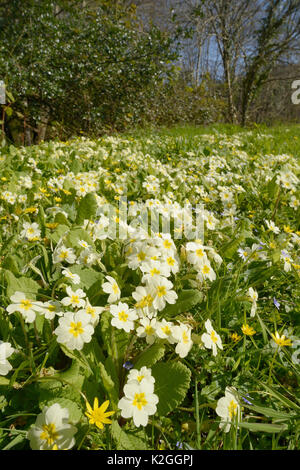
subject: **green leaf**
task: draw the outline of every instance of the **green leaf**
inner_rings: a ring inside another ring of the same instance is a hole
[[[111,328],[112,330],[111,321],[111,316],[110,312],[106,311],[105,311],[101,314],[100,319],[101,337],[103,341],[104,345],[104,347],[106,350],[108,354],[108,356],[112,356],[111,334]]]
[[[104,362],[105,358],[101,347],[95,336],[93,336],[90,342],[84,345],[84,353],[85,359],[87,359],[89,363],[90,364],[94,364],[97,366],[99,362]]]
[[[15,437],[9,442],[6,446],[1,449],[3,450],[9,450],[26,439],[24,435],[25,434],[19,434]]]
[[[10,380],[5,377],[0,376],[0,386],[5,386],[9,385],[10,381]]]
[[[43,335],[44,323],[48,321],[45,318],[45,316],[38,313],[36,315],[35,323],[36,329],[39,335]]]
[[[130,338],[129,334],[122,330],[114,328],[111,324],[111,319],[112,317],[109,311],[103,311],[100,317],[101,338],[103,341],[108,356],[112,357],[118,371],[121,367],[125,352]]]
[[[44,406],[50,406],[56,403],[57,403],[63,408],[67,408],[69,412],[69,420],[72,424],[76,424],[81,418],[83,414],[83,413],[81,409],[76,402],[73,401],[68,398],[62,397],[57,397],[44,403],[40,403],[40,407],[42,410]]]
[[[169,305],[163,310],[162,314],[164,318],[167,316],[174,316],[188,311],[191,309],[201,301],[203,297],[203,295],[201,291],[194,289],[190,289],[186,290],[183,290],[179,293],[178,298],[175,304]]]
[[[256,314],[260,324],[262,332],[263,338],[265,344],[268,344],[269,341],[268,340],[267,330],[265,325],[261,318],[260,317],[258,313]]]
[[[113,348],[113,358],[115,359],[116,365],[120,368],[122,365],[124,357],[128,344],[130,337],[130,335],[123,330],[112,327],[112,335],[111,339]]]
[[[141,436],[141,438],[136,436],[141,434],[141,431],[130,432],[126,432],[122,430],[117,421],[114,420],[112,423],[110,428],[112,437],[116,444],[117,450],[147,450],[147,447],[144,438]]]
[[[149,367],[151,367],[163,357],[165,352],[165,347],[164,345],[159,343],[155,343],[144,351],[137,359],[135,363],[134,362],[134,366],[137,370],[144,366]]]
[[[279,392],[275,390],[266,384],[260,381],[258,381],[259,384],[266,389],[269,394],[280,401],[286,406],[298,412],[300,411],[300,406],[295,403],[283,395]]]
[[[219,382],[216,380],[212,381],[209,385],[204,386],[201,390],[201,396],[205,397],[207,401],[208,400],[211,401],[215,400],[216,396],[217,396],[221,389]]]
[[[236,238],[234,236],[232,240],[231,240],[222,246],[220,253],[222,257],[228,259],[232,259],[235,254],[240,246],[244,241],[245,237],[244,235],[243,235]]]
[[[9,255],[5,257],[2,264],[2,267],[7,269],[11,272],[16,275],[19,275],[20,273],[19,268],[16,257],[11,255]]]
[[[70,166],[70,171],[71,171],[76,175],[78,174],[82,167],[82,166],[78,160],[76,159],[75,158]]]
[[[95,217],[97,209],[97,204],[96,199],[93,193],[88,193],[87,195],[82,198],[79,204],[76,221],[77,224],[82,225],[85,219],[92,219]]]
[[[266,188],[268,193],[268,197],[271,201],[274,200],[275,195],[278,187],[276,183],[277,175],[275,175],[272,179],[272,180],[268,182]]]
[[[249,405],[249,408],[254,410],[255,411],[264,415],[264,416],[279,419],[290,419],[296,416],[294,413],[286,413],[272,409],[273,408],[264,407],[256,405]]]
[[[13,273],[5,269],[4,275],[7,285],[7,296],[9,297],[13,295],[17,291],[24,292],[22,293],[27,294],[33,299],[40,288],[40,286],[37,282],[32,279],[25,277],[18,277],[20,278],[15,277]]]
[[[109,398],[111,401],[114,408],[115,408],[119,400],[119,390],[117,386],[114,382],[111,377],[106,370],[105,366],[100,362],[98,365],[100,372],[101,381],[104,388],[109,396]]]
[[[5,111],[8,117],[10,117],[13,113],[13,109],[10,107],[5,107]]]
[[[37,220],[42,230],[42,237],[46,236],[45,235],[45,228],[46,218],[44,210],[42,206],[43,205],[39,205],[39,210],[37,216]]]
[[[257,432],[261,432],[276,433],[284,431],[288,428],[287,425],[283,424],[279,424],[259,423],[254,422],[256,423],[241,422],[243,423],[238,423],[238,426],[242,428],[248,429],[250,431]]]
[[[59,212],[55,215],[55,217],[54,222],[62,225],[69,226],[70,226],[70,224],[66,217],[63,213]]]
[[[94,286],[94,290],[95,288],[96,290],[98,285],[98,292],[102,291],[101,290],[101,286],[103,281],[103,274],[90,267],[81,266],[79,265],[74,265],[68,269],[74,274],[78,274],[80,277],[80,282],[77,287],[77,288],[81,288],[87,291],[93,286]]]
[[[53,378],[58,377],[59,379],[67,382],[77,389],[80,390],[82,386],[84,380],[84,376],[80,373],[80,364],[77,360],[73,360],[72,363],[71,367],[67,370],[62,372],[59,372],[53,376]]]
[[[111,377],[115,385],[115,387],[118,391],[119,389],[119,379],[115,365],[112,358],[110,356],[105,359],[104,365],[107,372]]]
[[[65,345],[61,344],[60,343],[60,347],[66,356],[72,359],[73,359],[77,360],[80,364],[88,373],[92,373],[92,371],[87,361],[86,362],[78,350],[72,350],[68,349]]]
[[[90,236],[87,231],[80,227],[75,227],[70,230],[67,235],[66,239],[69,244],[74,248],[77,249],[78,247],[78,242],[79,240],[83,240],[93,247],[94,245],[92,238]]]
[[[14,98],[12,93],[6,89],[5,91],[7,96],[11,102],[14,102],[15,100],[15,98]]]
[[[74,360],[70,368],[66,371],[57,373],[51,376],[51,375],[38,378],[39,386],[39,395],[38,400],[41,411],[45,406],[49,406],[49,404],[58,403],[63,407],[69,408],[71,422],[76,422],[80,419],[82,414],[81,407],[82,401],[81,390],[84,384],[85,378],[80,371],[80,364]]]
[[[159,402],[157,406],[157,412],[159,416],[165,416],[177,407],[184,399],[189,388],[191,376],[191,372],[185,365],[180,362],[170,362],[168,363],[158,363],[153,366],[152,370],[152,374],[155,379],[155,387],[154,392],[159,398]]]
[[[69,226],[60,224],[55,230],[51,230],[47,228],[45,231],[46,235],[46,237],[55,243],[58,243],[61,238],[69,231]]]

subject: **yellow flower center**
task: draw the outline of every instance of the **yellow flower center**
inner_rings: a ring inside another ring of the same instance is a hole
[[[165,326],[161,328],[163,333],[167,335],[170,335],[171,333],[171,331],[168,325]]]
[[[47,308],[47,309],[49,312],[53,312],[56,311],[56,306],[54,305],[49,305]]]
[[[117,294],[119,292],[119,288],[117,284],[115,282],[112,286],[112,289],[115,294]]]
[[[73,303],[78,304],[79,302],[79,296],[77,295],[72,295],[71,299],[71,303]]]
[[[139,252],[138,256],[138,260],[140,261],[144,261],[146,257],[146,253],[145,253],[141,251],[142,252]]]
[[[92,306],[88,306],[86,309],[86,313],[91,315],[93,318],[95,315],[95,308],[91,307]]]
[[[40,439],[45,440],[47,441],[47,445],[49,446],[53,444],[58,438],[59,436],[53,423],[51,423],[47,425],[46,424],[42,426],[43,430],[43,431],[40,435]]]
[[[69,331],[74,337],[78,337],[78,335],[83,333],[84,331],[82,327],[82,322],[76,322],[78,323],[72,322],[71,322]]]
[[[144,308],[148,306],[151,306],[153,302],[153,299],[150,294],[145,296],[136,304],[136,308]]]
[[[185,330],[182,335],[182,340],[184,344],[186,344],[190,341],[189,340],[188,336]]]
[[[21,308],[27,311],[31,306],[32,308],[32,304],[30,300],[24,299],[21,302]]]
[[[154,330],[152,326],[148,325],[145,327],[145,331],[147,335],[152,335],[154,332]]]
[[[237,411],[237,403],[233,400],[232,399],[228,407],[229,417],[231,420],[235,415],[236,417]]]
[[[155,274],[159,275],[160,273],[160,271],[158,269],[154,268],[150,270],[151,277],[152,276],[156,275]]]
[[[175,262],[174,258],[170,257],[168,257],[167,260],[168,265],[173,266]]]
[[[204,265],[202,269],[203,274],[207,274],[211,271],[210,270],[209,266],[205,265]]]
[[[214,330],[211,332],[211,336],[210,336],[212,341],[214,342],[212,343],[216,343],[218,340]]]
[[[158,297],[162,297],[162,296],[166,295],[166,287],[164,286],[158,286],[157,289],[157,293]]]
[[[124,311],[122,311],[118,313],[118,317],[120,321],[126,322],[128,317],[128,313],[127,315]]]
[[[145,393],[135,393],[134,399],[132,404],[138,408],[138,410],[140,410],[147,404],[147,400],[145,398]]]
[[[171,248],[172,245],[170,241],[169,240],[165,240],[163,244],[164,247],[168,249]]]
[[[196,255],[199,257],[203,257],[204,255],[203,250],[201,249],[197,249],[196,251]]]

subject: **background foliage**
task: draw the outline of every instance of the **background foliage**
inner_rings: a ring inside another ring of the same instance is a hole
[[[0,78],[6,85],[6,104],[1,106],[0,122],[2,141],[22,145],[28,145],[56,137],[63,139],[79,135],[95,136],[131,128],[189,123],[198,125],[216,122],[247,123],[252,122],[299,121],[299,107],[291,103],[291,83],[299,77],[299,36],[300,6],[298,0],[278,1],[197,0],[192,2],[177,0],[135,0],[76,0],[72,2],[65,0],[3,0],[0,5]]]

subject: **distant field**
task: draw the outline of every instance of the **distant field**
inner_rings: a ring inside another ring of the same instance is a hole
[[[293,155],[300,156],[300,124],[286,125],[281,124],[276,126],[269,127],[265,125],[254,125],[250,128],[242,128],[238,126],[226,124],[215,124],[206,126],[192,126],[188,125],[182,126],[176,126],[169,128],[154,129],[149,131],[141,130],[135,131],[131,133],[137,137],[149,135],[153,134],[163,136],[181,137],[187,139],[191,139],[199,135],[210,133],[217,134],[225,134],[229,136],[236,134],[247,134],[251,132],[252,136],[248,135],[246,145],[248,142],[258,146],[258,151],[275,152],[285,153],[286,152],[292,152]],[[260,139],[255,139],[261,135],[269,136],[269,138],[264,138],[262,143]]]
[[[294,450],[299,448],[300,278],[300,125],[246,128],[219,125],[206,127],[178,127],[156,130],[143,130],[95,139],[73,139],[67,142],[53,141],[30,147],[3,147],[0,151],[0,449],[117,449]]]

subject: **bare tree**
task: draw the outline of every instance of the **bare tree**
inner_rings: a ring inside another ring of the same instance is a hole
[[[255,0],[203,0],[200,4],[194,11],[194,15],[199,17],[205,21],[208,27],[210,36],[214,38],[215,46],[215,51],[211,46],[210,54],[220,55],[223,72],[223,78],[225,86],[228,106],[228,118],[230,122],[237,122],[237,112],[234,97],[234,89],[238,73],[251,40],[251,32],[258,10],[258,2]]]
[[[300,35],[300,0],[269,0],[264,2],[262,14],[258,24],[258,28],[254,31],[255,45],[252,52],[248,53],[245,57],[245,71],[242,83],[241,112],[241,124],[245,126],[247,119],[248,108],[263,85],[268,79],[273,68],[277,65],[279,60],[284,57],[288,58],[293,61],[292,55],[298,48],[298,43]]]

